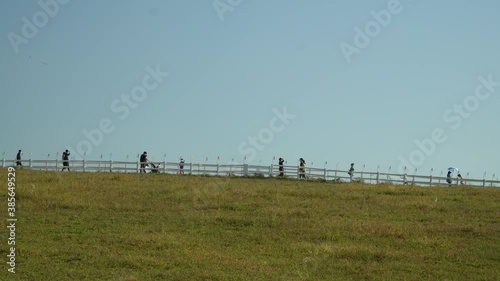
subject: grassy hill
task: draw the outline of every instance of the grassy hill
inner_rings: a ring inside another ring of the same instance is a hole
[[[151,174],[114,174],[42,172],[18,170],[16,174],[16,274],[7,272],[8,230],[2,226],[0,254],[3,258],[0,280],[500,280],[500,188],[440,188],[354,184],[274,179],[226,178]],[[7,225],[7,169],[0,169],[2,219]]]

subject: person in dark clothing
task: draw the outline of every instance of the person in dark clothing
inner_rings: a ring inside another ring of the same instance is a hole
[[[17,166],[21,166],[22,168],[22,163],[21,158],[22,154],[22,150],[19,150],[17,154],[16,159],[17,160],[16,163]]]
[[[299,176],[299,178],[304,178],[305,180],[306,176],[305,177],[306,170],[306,163],[304,159],[302,158],[300,158]]]
[[[352,181],[354,174],[354,163],[351,163],[350,168],[348,171],[349,177],[350,175],[350,180]]]
[[[351,177],[353,175],[354,171],[354,163],[351,163],[350,168],[348,171],[348,173]]]
[[[283,158],[279,158],[279,177],[284,177],[284,160]]]
[[[148,165],[149,160],[148,160],[147,156],[147,152],[145,150],[141,156],[140,155],[140,159],[141,165],[140,163],[141,170],[140,168],[140,173],[146,173],[146,168]]]
[[[185,161],[181,156],[179,166],[179,174],[184,174],[184,167]]]
[[[449,184],[450,187],[452,183],[451,171],[448,171],[447,176],[446,182]]]
[[[63,152],[62,156],[63,164],[62,172],[63,171],[66,169],[69,171],[70,171],[69,162],[70,151],[67,149]]]

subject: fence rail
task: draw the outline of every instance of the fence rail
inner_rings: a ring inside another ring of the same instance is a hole
[[[306,179],[311,179],[342,182],[362,182],[370,184],[391,184],[408,185],[431,186],[444,186],[449,185],[446,181],[447,177],[428,175],[420,175],[389,173],[378,172],[356,171],[351,175],[344,170],[308,167],[305,172]],[[181,171],[179,162],[153,162],[158,167],[156,171],[169,174],[177,174],[181,173],[195,175],[228,176],[246,177],[250,176],[263,177],[277,177],[280,175],[279,166],[274,164],[267,166],[244,164],[218,164],[196,163],[185,163]],[[156,170],[150,165],[143,169],[140,165],[150,163],[104,160],[68,160],[70,171],[85,172],[97,172],[150,173]],[[63,168],[63,160],[30,160],[20,160],[23,168],[48,171],[61,171]],[[452,186],[464,185],[474,187],[500,187],[500,181],[496,180],[478,179],[462,179],[452,178]],[[300,178],[300,171],[298,166],[284,166],[283,173],[286,178]],[[9,160],[3,159],[1,162],[1,167],[17,166],[17,160]]]

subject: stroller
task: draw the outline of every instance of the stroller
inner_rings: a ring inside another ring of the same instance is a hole
[[[149,163],[151,167],[150,169],[151,173],[160,173],[160,167],[159,169],[160,164],[156,165],[152,162]]]

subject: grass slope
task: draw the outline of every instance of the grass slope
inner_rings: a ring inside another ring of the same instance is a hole
[[[28,170],[18,170],[16,176],[17,225],[16,230],[16,274],[9,273],[5,261],[0,274],[0,280],[500,280],[500,189],[440,188],[332,183],[291,180],[230,178],[160,175],[37,172]],[[7,217],[7,169],[0,169],[0,181],[4,187],[1,196],[3,222]],[[2,227],[0,254],[6,262],[8,230]]]

